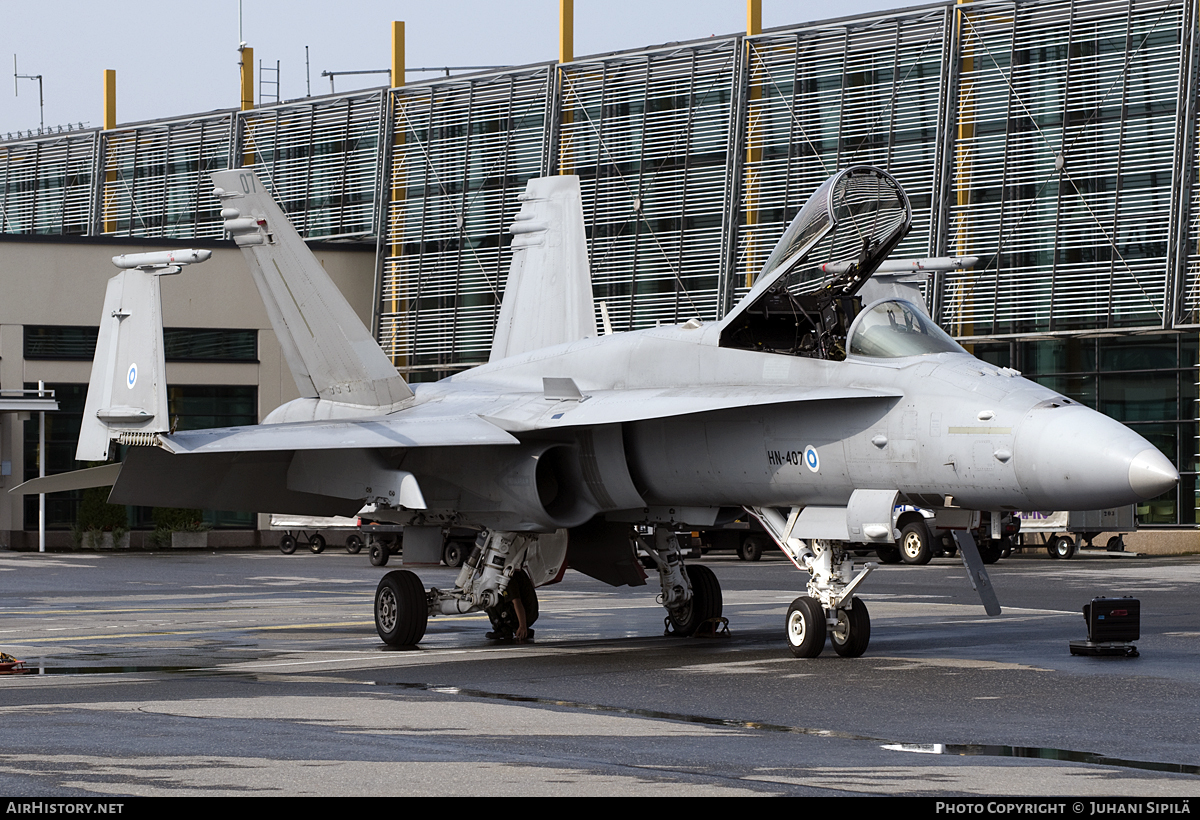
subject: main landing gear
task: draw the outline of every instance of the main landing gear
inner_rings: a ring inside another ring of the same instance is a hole
[[[566,556],[566,531],[547,534],[500,532],[481,532],[471,553],[462,568],[451,590],[425,589],[416,575],[407,569],[389,572],[380,580],[375,597],[375,622],[378,635],[385,643],[395,646],[410,646],[419,642],[425,633],[429,618],[441,614],[463,614],[488,609],[500,603],[515,572],[525,569],[535,587],[557,578]]]
[[[650,557],[658,571],[662,591],[659,600],[667,610],[665,633],[689,637],[697,633],[712,635],[720,628],[727,628],[727,622],[722,616],[723,603],[719,582],[711,569],[702,565],[684,565],[681,549],[674,531],[666,527],[656,527],[653,546],[640,534],[635,536],[640,546]]]
[[[876,565],[869,562],[856,571],[850,543],[818,540],[803,541],[790,535],[796,516],[786,521],[777,511],[767,508],[754,508],[752,512],[795,564],[810,574],[806,595],[796,598],[789,608],[785,623],[786,639],[793,655],[799,658],[814,658],[821,654],[828,639],[837,654],[843,657],[858,657],[864,654],[870,641],[870,618],[865,602],[855,597],[854,592]]]

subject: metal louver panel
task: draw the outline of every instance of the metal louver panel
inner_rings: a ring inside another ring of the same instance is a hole
[[[551,92],[551,68],[537,68],[393,90],[391,173],[383,189],[386,197],[378,334],[382,346],[403,373],[445,371],[487,360],[510,259],[508,226],[519,207],[517,199],[529,179],[542,174]]]
[[[374,233],[374,214],[383,90],[368,93],[318,99],[257,109],[239,114],[242,160],[265,182],[299,233],[308,238],[339,238],[364,237]]]
[[[561,132],[558,163],[563,172],[580,175],[595,299],[605,302],[614,330],[626,330],[680,322],[696,316],[709,321],[721,315],[719,300],[727,175],[733,154],[731,135],[734,111],[737,41],[728,39],[681,48],[574,63],[561,67]]]
[[[1063,2],[986,6],[961,11],[960,68],[956,103],[959,119],[952,169],[948,251],[982,257],[977,270],[945,274],[941,321],[956,337],[970,337],[1111,327],[1156,327],[1165,324],[1174,123],[1178,96],[1182,0],[1108,0],[1104,2]]]
[[[937,137],[942,120],[942,70],[948,17],[946,9],[925,9],[909,14],[764,35],[747,40],[746,151],[741,180],[741,202],[736,251],[734,299],[744,296],[781,234],[809,196],[834,172],[854,164],[873,164],[893,174],[908,192],[913,209],[913,228],[893,255],[920,258],[930,255],[935,245],[934,190],[938,162]]]
[[[211,194],[210,172],[227,168],[229,163],[232,114],[228,112],[213,116],[100,132],[103,154],[99,222],[99,232],[105,235],[190,238],[195,237],[219,238],[223,236],[218,201]]]
[[[0,144],[0,233],[58,235],[87,233],[92,193],[96,132],[91,132]]]

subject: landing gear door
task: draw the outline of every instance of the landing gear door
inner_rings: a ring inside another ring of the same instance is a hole
[[[552,533],[539,535],[530,541],[526,555],[526,569],[535,587],[559,582],[565,570],[568,539],[567,529],[559,529]]]
[[[846,519],[850,542],[858,543],[894,544],[898,534],[894,532],[893,523],[894,509],[899,493],[894,490],[864,490],[860,489],[853,492],[846,509]]]

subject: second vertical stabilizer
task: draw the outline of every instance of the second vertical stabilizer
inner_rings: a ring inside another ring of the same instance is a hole
[[[520,199],[523,203],[511,227],[513,253],[490,357],[492,361],[550,346],[597,336],[595,313],[587,251],[579,178],[575,176],[556,176],[531,179]]]

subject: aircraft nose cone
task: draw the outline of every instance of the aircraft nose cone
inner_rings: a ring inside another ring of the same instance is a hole
[[[1178,483],[1180,477],[1177,471],[1171,463],[1158,449],[1151,447],[1136,455],[1130,463],[1128,478],[1131,488],[1144,500],[1154,498],[1171,489]]]
[[[1116,421],[1081,405],[1035,407],[1019,425],[1014,436],[1014,459],[1017,478],[1033,510],[1081,510],[1102,509],[1137,503],[1158,496],[1175,486],[1179,479],[1178,473],[1168,459],[1140,435]]]

